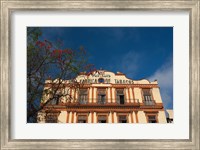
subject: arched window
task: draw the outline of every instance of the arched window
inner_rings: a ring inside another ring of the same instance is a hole
[[[103,78],[99,78],[98,81],[100,83],[104,83],[104,79]]]

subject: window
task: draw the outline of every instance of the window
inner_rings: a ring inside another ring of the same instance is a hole
[[[125,102],[124,95],[124,89],[117,89],[117,103],[122,104],[126,103]]]
[[[125,115],[119,115],[118,118],[118,122],[121,123],[127,123],[127,116]]]
[[[50,101],[50,104],[55,105],[59,104],[58,103],[58,98],[56,97],[54,98]]]
[[[48,105],[58,105],[60,103],[60,100],[62,98],[62,92],[60,90],[56,91],[56,93],[54,93],[51,95],[48,103]],[[55,92],[55,91],[54,92]]]
[[[144,104],[147,105],[154,105],[154,101],[152,99],[151,91],[150,90],[152,89],[143,89],[143,90]]]
[[[106,90],[104,89],[98,89],[98,103],[101,104],[105,104],[106,102]]]
[[[82,104],[86,104],[88,100],[88,94],[87,89],[80,89],[79,94],[79,103]]]
[[[149,101],[152,100],[151,95],[150,89],[143,89],[143,93],[144,99],[145,101]]]
[[[79,115],[78,118],[78,123],[87,123],[87,116],[85,115]]]
[[[99,115],[98,118],[98,123],[107,123],[107,116],[105,115]]]
[[[148,117],[148,123],[157,123],[156,116],[157,115],[150,115],[146,116]]]
[[[100,83],[104,83],[104,79],[103,78],[99,78],[98,81]]]
[[[46,115],[45,122],[48,123],[57,123],[57,117],[58,117],[57,113],[47,113]]]

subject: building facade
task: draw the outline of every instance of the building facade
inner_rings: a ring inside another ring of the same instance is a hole
[[[167,123],[173,123],[173,110],[171,109],[166,109],[166,115]]]
[[[38,114],[38,123],[167,123],[164,108],[162,101],[158,84],[156,80],[152,82],[145,79],[139,80],[134,80],[127,78],[125,74],[119,72],[115,73],[108,71],[102,70],[98,70],[88,75],[85,73],[81,73],[77,76],[76,81],[82,85],[77,89],[73,89],[69,87],[65,86],[58,91],[64,93],[68,93],[68,95],[52,101],[43,107],[43,108]],[[46,80],[44,90],[51,90],[51,85],[56,83],[56,81]],[[51,96],[51,94],[44,94],[40,104],[43,105]],[[61,81],[65,84],[70,82],[70,79],[65,81]],[[66,96],[70,96],[70,98]]]

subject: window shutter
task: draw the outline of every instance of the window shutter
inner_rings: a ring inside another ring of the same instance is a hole
[[[116,98],[118,98],[116,100],[119,105],[120,101],[120,98],[118,94]]]
[[[101,101],[101,95],[98,95],[98,101]]]

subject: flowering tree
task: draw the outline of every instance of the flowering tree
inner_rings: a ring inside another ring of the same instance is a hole
[[[80,72],[87,71],[91,72],[93,65],[87,63],[87,59],[86,52],[82,46],[77,50],[59,48],[63,45],[60,41],[54,43],[47,40],[38,40],[42,33],[40,28],[35,28],[29,27],[31,28],[27,28],[27,122],[37,122],[37,116],[38,112],[44,108],[48,104],[55,99],[58,100],[62,97],[66,97],[70,100],[73,96],[68,93],[59,93],[60,88],[65,88],[62,86],[66,86],[74,89],[78,89],[81,85],[77,82],[75,78]],[[45,82],[46,79],[51,79],[51,81],[57,81],[51,84],[51,90],[48,89],[44,90]],[[46,99],[40,106],[40,102],[44,94],[51,95],[48,99]],[[67,83],[63,83],[64,80],[69,80],[71,81]],[[55,103],[59,103],[58,101]]]

